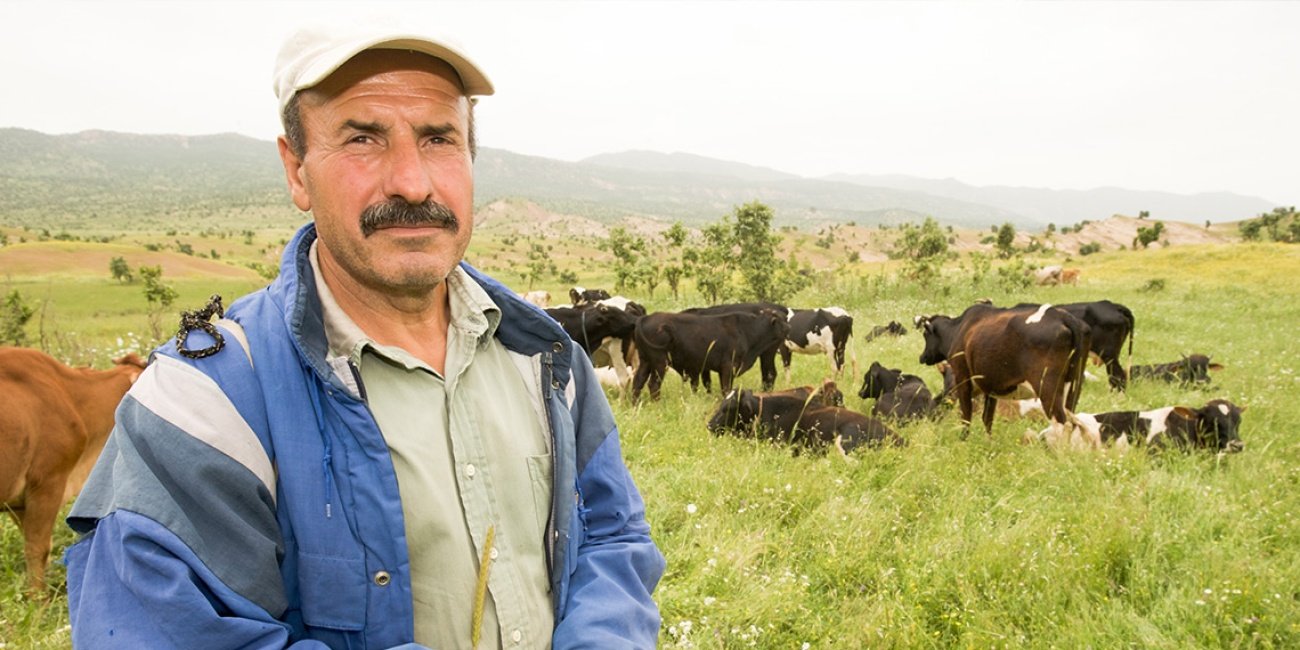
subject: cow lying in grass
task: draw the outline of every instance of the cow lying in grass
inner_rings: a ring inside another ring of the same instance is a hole
[[[1224,369],[1222,364],[1212,363],[1209,356],[1201,354],[1184,355],[1179,361],[1150,365],[1134,365],[1131,369],[1131,376],[1135,378],[1149,378],[1172,382],[1176,381],[1183,384],[1192,384],[1209,383],[1211,379],[1209,372]]]
[[[857,394],[863,399],[875,398],[877,400],[872,409],[872,415],[899,420],[917,419],[931,416],[936,414],[938,403],[919,376],[904,373],[899,369],[888,369],[875,360],[864,375],[862,387]]]
[[[1181,406],[1171,406],[1145,411],[1123,411],[1094,414],[1076,413],[1077,425],[1087,429],[1087,435],[1098,437],[1105,443],[1123,448],[1129,446],[1143,446],[1156,450],[1171,448],[1184,449],[1206,449],[1221,453],[1236,453],[1245,449],[1239,434],[1241,415],[1246,409],[1227,400],[1215,399],[1198,409]],[[1044,430],[1039,436],[1045,436],[1048,432]]]
[[[842,454],[850,453],[859,447],[902,446],[907,442],[878,420],[845,408],[829,405],[821,393],[804,396],[788,391],[769,393],[755,393],[749,390],[740,390],[727,393],[708,422],[708,429],[715,434],[732,432],[742,436],[777,441],[791,446],[795,455],[804,449],[820,451],[833,447]]]

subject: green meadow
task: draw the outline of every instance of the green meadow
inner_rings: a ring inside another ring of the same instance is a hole
[[[911,324],[915,314],[956,314],[980,297],[1002,304],[1109,299],[1130,306],[1137,320],[1132,363],[1154,363],[1199,351],[1224,365],[1207,388],[1134,381],[1126,393],[1108,391],[1101,367],[1083,391],[1080,411],[1136,410],[1176,404],[1197,407],[1216,397],[1247,407],[1240,432],[1247,449],[1236,455],[1067,450],[1022,443],[1023,433],[1046,426],[1040,420],[997,420],[990,436],[977,424],[964,439],[953,411],[936,421],[897,426],[909,446],[844,456],[800,454],[763,442],[711,435],[704,426],[718,399],[670,378],[659,401],[634,404],[616,390],[608,393],[620,424],[623,453],[645,499],[647,516],[669,567],[656,593],[663,617],[660,647],[722,648],[1300,648],[1300,375],[1299,308],[1300,247],[1282,244],[1236,244],[1106,252],[1073,260],[1083,270],[1079,285],[1009,290],[988,278],[974,280],[954,262],[935,285],[921,288],[899,278],[894,263],[844,264],[788,303],[795,307],[841,305],[857,320],[850,354],[857,367],[839,377],[849,407],[869,412],[871,404],[856,397],[862,373],[873,360],[923,376],[937,393],[939,374],[917,363],[923,341]],[[29,323],[30,340],[63,341],[66,360],[99,364],[148,333],[147,309],[138,285],[111,281],[105,263],[97,273],[0,272],[0,288],[40,302],[45,324]],[[63,568],[52,563],[47,594],[33,598],[22,593],[21,540],[14,525],[0,524],[0,648],[69,648]],[[253,272],[214,278],[175,267],[176,308],[198,308],[211,292],[232,299],[265,283]],[[795,356],[790,379],[779,379],[778,387],[819,382],[830,371],[824,356]],[[654,297],[636,296],[654,312],[704,303],[693,291],[674,300],[662,287]],[[906,324],[908,335],[865,342],[864,333],[893,319]],[[609,287],[611,275],[596,264],[578,265],[581,284]],[[73,538],[61,525],[54,540],[56,558]],[[471,250],[489,267],[496,242]],[[757,369],[741,376],[740,386],[757,388]],[[567,286],[546,288],[562,303]],[[501,279],[523,289],[506,268]]]

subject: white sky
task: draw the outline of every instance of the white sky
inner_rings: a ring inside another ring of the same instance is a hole
[[[269,76],[281,39],[304,21],[381,16],[453,36],[492,77],[498,93],[479,102],[480,145],[562,160],[631,149],[691,153],[813,176],[835,173],[898,173],[972,183],[1077,189],[1107,186],[1178,192],[1227,191],[1262,197],[1279,205],[1300,205],[1300,56],[1296,50],[1300,2],[1038,3],[588,2],[48,2],[0,0],[0,60],[3,66],[0,124],[62,134],[93,128],[129,132],[199,134],[235,132],[270,140],[280,131]]]

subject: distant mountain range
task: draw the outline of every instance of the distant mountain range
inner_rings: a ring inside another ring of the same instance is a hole
[[[476,163],[476,201],[481,205],[504,199],[528,200],[551,212],[611,223],[631,217],[699,225],[715,221],[739,205],[756,199],[774,208],[776,224],[803,227],[850,222],[865,225],[911,221],[930,215],[945,224],[976,229],[1008,221],[1022,228],[1038,228],[1148,211],[1153,218],[1194,222],[1240,220],[1274,208],[1263,199],[1224,193],[1185,195],[1106,188],[1076,191],[1005,187],[974,187],[955,180],[933,180],[902,176],[837,175],[812,179],[770,169],[687,154],[634,151],[599,155],[573,163],[483,148]],[[49,135],[22,129],[0,129],[0,222],[56,228],[92,226],[99,214],[137,215],[141,228],[179,216],[214,216],[233,209],[256,214],[264,221],[300,222],[302,218],[289,202],[274,143],[232,134],[200,136],[146,135],[91,131],[67,135]]]

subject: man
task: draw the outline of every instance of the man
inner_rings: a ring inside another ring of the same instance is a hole
[[[653,648],[660,619],[651,595],[665,565],[649,536],[642,500],[623,463],[612,414],[586,357],[545,314],[461,261],[472,231],[473,95],[492,94],[492,84],[468,58],[440,41],[407,34],[354,35],[315,29],[291,37],[280,54],[274,81],[286,127],[278,145],[294,203],[314,217],[288,245],[277,281],[233,304],[215,340],[197,331],[184,342],[165,345],[118,410],[116,430],[68,520],[83,536],[66,555],[74,643],[80,648],[472,648]],[[194,349],[225,340],[216,353],[201,359]]]

